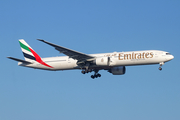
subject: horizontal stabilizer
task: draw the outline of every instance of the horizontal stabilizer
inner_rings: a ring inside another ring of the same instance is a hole
[[[21,62],[25,64],[30,64],[32,63],[24,60],[23,60],[11,57],[6,57],[8,58],[16,61]]]

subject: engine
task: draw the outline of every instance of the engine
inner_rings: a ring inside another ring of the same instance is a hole
[[[92,62],[95,63],[93,64],[100,66],[109,66],[110,60],[110,58],[108,57],[100,57],[102,58],[98,58]]]
[[[121,75],[125,74],[126,70],[125,66],[122,66],[118,67],[114,67],[108,70],[108,72],[112,73],[114,75]]]

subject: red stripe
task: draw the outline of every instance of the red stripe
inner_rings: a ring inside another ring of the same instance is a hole
[[[37,62],[38,62],[43,65],[48,67],[53,68],[53,67],[49,65],[42,61],[41,57],[33,50],[30,48],[29,48],[32,53],[35,57]]]

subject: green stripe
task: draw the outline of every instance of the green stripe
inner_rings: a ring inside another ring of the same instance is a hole
[[[26,50],[31,52],[30,49],[19,41],[21,47]]]

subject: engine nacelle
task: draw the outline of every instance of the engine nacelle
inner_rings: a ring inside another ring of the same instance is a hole
[[[110,69],[109,70],[108,72],[112,73],[114,75],[121,75],[125,74],[126,70],[125,66],[121,66],[119,67],[114,67]]]
[[[100,66],[109,66],[110,58],[108,57],[100,57],[102,58],[98,58],[92,62],[95,63],[93,64]]]

